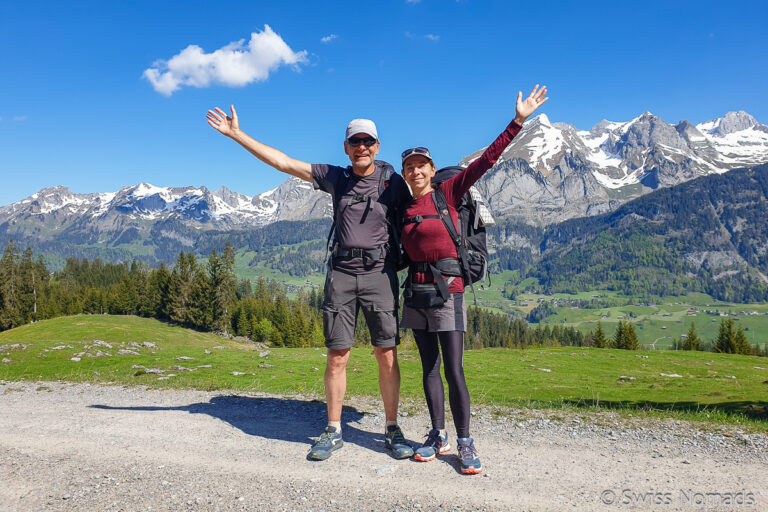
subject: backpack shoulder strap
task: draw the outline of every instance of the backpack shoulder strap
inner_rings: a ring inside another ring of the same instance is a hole
[[[454,224],[449,212],[447,201],[439,186],[433,191],[432,198],[438,214],[441,219],[454,243],[457,247],[461,247],[462,245],[461,237]]]
[[[349,169],[344,169],[346,170],[338,175],[332,196],[333,220],[327,237],[325,258],[327,261],[332,238],[337,222],[337,215],[340,203],[348,184],[351,170]]]
[[[453,222],[449,212],[447,201],[439,186],[437,186],[432,195],[433,201],[436,207],[438,214],[452,239],[456,247],[458,257],[462,270],[463,276],[465,283],[469,283],[475,299],[475,305],[477,302],[474,287],[471,281],[469,268],[467,248],[461,236]]]
[[[383,196],[390,185],[394,171],[393,167],[389,164],[382,163],[378,189],[378,196],[377,200],[385,211],[389,223],[390,209],[386,202],[382,201]]]
[[[378,188],[378,192],[379,198],[383,195],[385,191],[389,186],[393,173],[393,169],[390,165],[382,166],[382,170],[380,176]]]

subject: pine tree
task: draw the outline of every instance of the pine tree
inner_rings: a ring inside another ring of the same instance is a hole
[[[597,326],[595,331],[592,337],[592,343],[594,347],[599,348],[606,348],[609,342],[606,338],[601,321],[598,320]]]
[[[19,253],[12,240],[10,240],[0,260],[0,328],[5,329],[9,329],[17,326],[23,324],[23,315],[20,306],[20,293],[19,286],[20,282],[19,269]]]
[[[745,332],[743,327],[740,324],[734,336],[734,343],[735,353],[743,355],[752,355],[753,351],[746,338]]]
[[[189,256],[181,250],[170,279],[169,288],[169,293],[168,316],[172,321],[180,324],[184,324],[188,323],[188,312],[192,282],[194,275],[194,257],[190,252]]]
[[[621,349],[624,348],[624,321],[620,320],[617,326],[610,348],[617,348]]]
[[[625,322],[623,339],[624,347],[621,347],[627,350],[640,350],[641,346],[638,339],[635,329],[634,324],[628,321]]]
[[[701,342],[696,332],[694,322],[691,322],[691,325],[687,334],[687,337],[682,342],[682,346],[683,350],[699,350]]]
[[[235,333],[239,336],[251,336],[251,319],[240,309],[236,322],[236,329]]]
[[[209,258],[207,267],[211,296],[210,306],[213,329],[226,333],[229,322],[229,309],[236,298],[237,284],[233,270],[235,253],[231,243],[227,243],[225,250],[220,256],[214,248]]]
[[[18,275],[18,294],[20,314],[23,323],[28,323],[35,319],[37,311],[37,284],[41,281],[37,274],[37,269],[31,247],[27,247],[21,257]]]
[[[189,296],[189,303],[187,311],[187,323],[192,326],[198,329],[208,331],[213,329],[213,320],[211,299],[212,291],[211,282],[206,272],[195,265]],[[194,255],[189,255],[194,261]]]
[[[148,287],[148,297],[149,307],[152,311],[151,316],[162,319],[168,318],[168,312],[170,301],[170,294],[171,274],[164,263],[158,268],[150,273]]]
[[[725,318],[721,320],[718,336],[714,343],[715,351],[721,353],[736,353],[734,326],[734,322],[732,318]]]

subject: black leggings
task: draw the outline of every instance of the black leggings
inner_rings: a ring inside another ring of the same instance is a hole
[[[418,347],[423,367],[423,386],[432,424],[433,429],[445,429],[445,421],[444,390],[440,372],[441,361],[440,352],[441,347],[445,370],[445,375],[449,390],[449,400],[458,437],[469,437],[470,409],[470,400],[463,369],[463,355],[464,333],[460,331],[431,332],[413,329],[414,337]]]

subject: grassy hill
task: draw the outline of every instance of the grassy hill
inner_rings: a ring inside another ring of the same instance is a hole
[[[759,408],[765,406],[768,387],[768,365],[763,357],[660,351],[632,352],[600,349],[551,348],[524,350],[480,350],[466,353],[465,370],[474,404],[590,409],[600,407],[641,414],[661,414],[722,423],[739,422],[758,430],[768,430],[768,423]],[[126,316],[93,316],[81,315],[44,321],[0,333],[0,380],[85,381],[158,387],[235,390],[322,395],[325,349],[270,349],[190,330],[149,319]],[[369,348],[354,348],[348,372],[348,389],[357,394],[378,395],[376,362]],[[420,364],[416,351],[404,347],[400,352],[403,398],[422,399]]]

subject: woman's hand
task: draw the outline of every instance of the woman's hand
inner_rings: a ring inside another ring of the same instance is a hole
[[[546,97],[547,89],[545,85],[539,89],[539,85],[537,84],[525,100],[522,99],[522,92],[518,92],[518,95],[516,105],[516,114],[515,121],[522,125],[529,116],[540,106],[550,98]]]
[[[231,117],[226,115],[220,108],[215,107],[215,112],[209,109],[206,116],[208,120],[208,124],[224,135],[229,137],[233,137],[235,133],[239,131],[239,123],[237,114],[233,105],[230,105]]]

